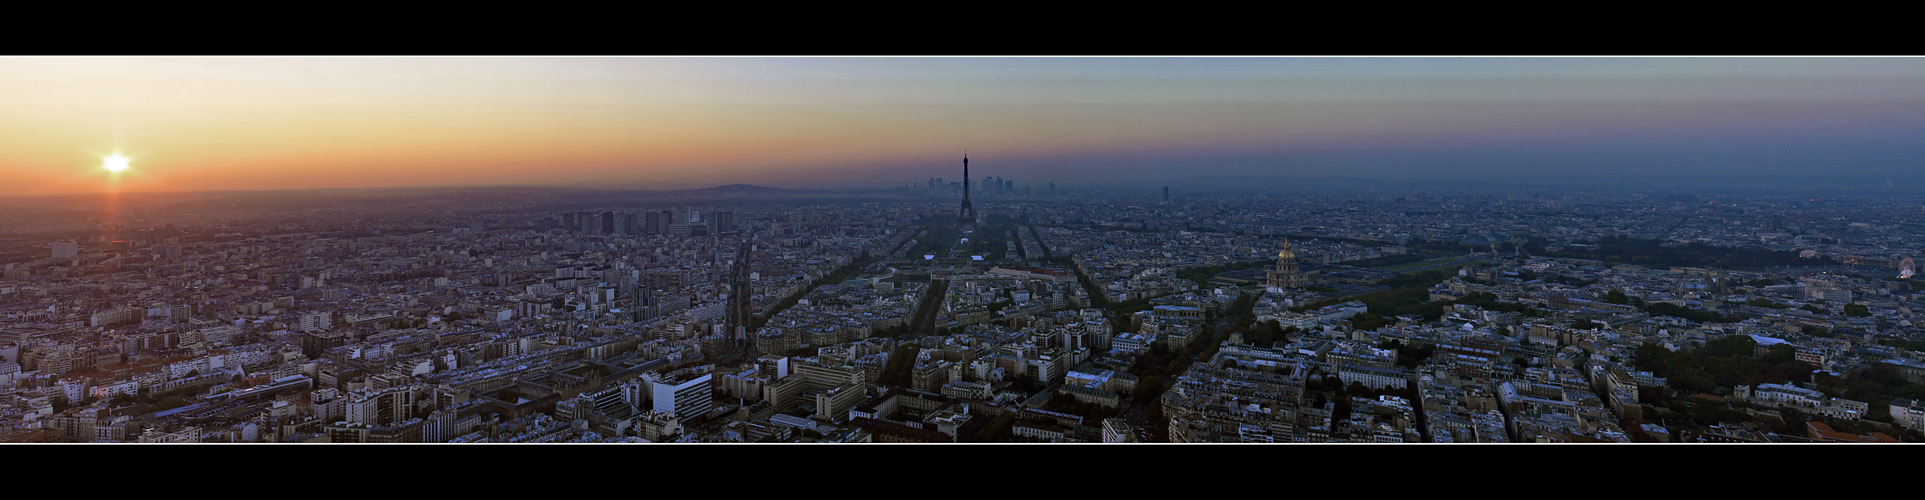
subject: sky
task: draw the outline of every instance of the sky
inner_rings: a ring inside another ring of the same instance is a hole
[[[1388,58],[1026,57],[1022,58],[412,57],[0,57],[0,179],[0,196],[114,192],[536,184],[671,189],[745,183],[781,187],[895,187],[936,177],[957,181],[965,148],[976,176],[1003,176],[1022,186],[1153,183],[1198,176],[1338,177],[1388,181],[1456,180],[1540,185],[1743,184],[1884,181],[1925,186],[1925,58]],[[118,153],[130,158],[131,169],[115,175],[101,168],[103,157]]]

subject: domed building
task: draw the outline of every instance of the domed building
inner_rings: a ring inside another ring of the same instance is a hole
[[[1266,287],[1273,289],[1289,289],[1300,288],[1307,283],[1307,279],[1299,270],[1295,255],[1291,249],[1288,241],[1286,239],[1283,249],[1279,252],[1276,267],[1266,273]]]

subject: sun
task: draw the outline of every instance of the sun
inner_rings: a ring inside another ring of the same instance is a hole
[[[102,167],[110,172],[119,173],[129,169],[129,159],[118,153],[105,157]]]

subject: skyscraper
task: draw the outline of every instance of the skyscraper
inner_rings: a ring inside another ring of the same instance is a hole
[[[633,297],[634,303],[634,321],[644,321],[656,317],[659,308],[655,299],[654,290],[651,283],[641,282],[636,285]]]
[[[589,234],[599,234],[603,232],[602,226],[603,218],[594,213],[586,213],[581,217],[582,223],[580,231]]]
[[[77,242],[70,240],[60,240],[52,243],[51,248],[52,258],[57,259],[71,259],[77,256],[78,247]]]

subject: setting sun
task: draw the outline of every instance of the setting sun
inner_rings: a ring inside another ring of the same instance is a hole
[[[117,153],[104,158],[103,168],[111,172],[117,173],[125,171],[129,168],[129,158]]]

